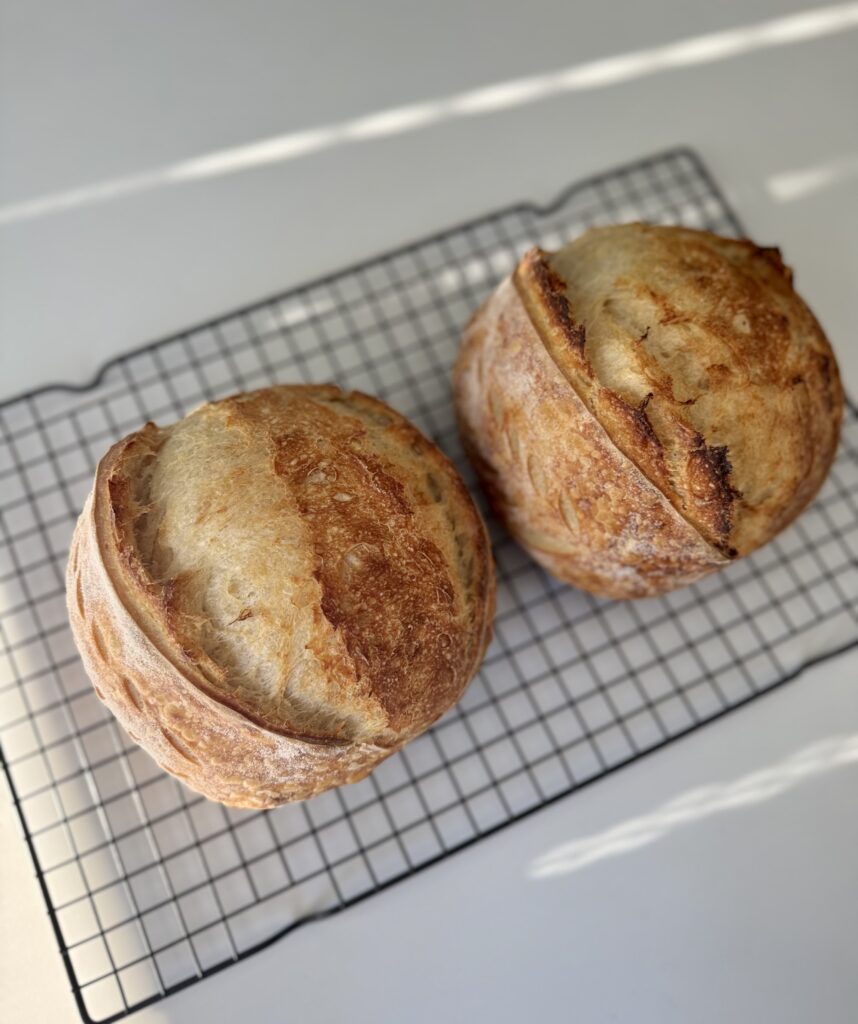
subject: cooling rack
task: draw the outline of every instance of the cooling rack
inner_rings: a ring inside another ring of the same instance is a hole
[[[471,487],[475,482],[457,444],[448,381],[460,330],[470,314],[530,244],[556,247],[592,224],[644,219],[741,234],[739,224],[696,154],[679,149],[579,182],[546,208],[522,203],[166,338],[111,362],[85,387],[50,386],[0,405],[0,733],[4,766],[75,998],[85,1021],[116,1020],[247,956],[295,927],[347,907],[784,683],[808,665],[856,643],[858,628],[858,412],[849,407],[839,457],[818,501],[790,530],[758,553],[711,578],[665,598],[618,604],[599,600],[552,581],[490,521],[500,579],[495,637],[482,670],[456,709],[363,782],[269,812],[237,812],[206,801],[163,773],[119,728],[93,693],[73,646],[64,608],[63,579],[70,534],[100,456],[113,441],[148,419],[169,423],[204,400],[278,381],[331,381],[377,394],[414,420],[454,458]]]

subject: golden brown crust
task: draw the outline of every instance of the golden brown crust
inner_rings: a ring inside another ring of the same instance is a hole
[[[362,776],[455,704],[483,657],[494,607],[494,576],[486,531],[461,480],[444,455],[405,420],[378,400],[330,387],[282,387],[231,398],[202,408],[175,427],[160,431],[151,424],[115,445],[99,466],[95,486],[75,531],[68,571],[68,608],[75,638],[96,690],[129,732],[163,767],[206,795],[231,805],[262,807],[305,797]],[[284,550],[283,538],[298,538],[301,550]]]
[[[791,287],[791,274],[776,251],[687,229],[628,225],[592,230],[555,255],[533,249],[468,327],[456,371],[457,406],[463,437],[501,515],[537,557],[563,579],[608,596],[639,596],[671,589],[763,544],[799,514],[822,484],[837,448],[843,398],[834,355],[816,320]],[[586,495],[587,515],[611,524],[610,530],[588,525],[588,537],[548,556],[529,537],[535,529],[545,542],[548,518],[561,533],[567,515],[541,507],[530,492],[531,475],[519,457],[527,449],[527,458],[566,480],[565,507]],[[642,508],[641,481],[646,481],[674,513],[672,527],[643,525],[653,507]],[[547,419],[531,396],[555,393],[557,406]],[[519,430],[515,448],[498,443],[497,432]],[[585,478],[583,472],[600,474],[606,487]],[[619,529],[626,541],[608,535]]]

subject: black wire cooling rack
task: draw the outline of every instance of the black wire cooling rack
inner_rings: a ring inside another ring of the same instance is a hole
[[[610,604],[553,582],[491,523],[499,574],[499,601],[494,640],[482,670],[456,709],[363,782],[262,814],[229,810],[189,792],[134,745],[95,698],[73,646],[65,614],[63,583],[69,536],[99,458],[113,441],[148,419],[169,422],[205,400],[278,381],[328,381],[379,394],[436,439],[474,484],[456,440],[448,379],[461,326],[528,246],[556,247],[591,224],[646,219],[740,234],[739,225],[696,155],[681,149],[576,184],[547,208],[520,204],[142,348],[111,363],[86,388],[50,387],[0,406],[0,734],[5,768],[75,997],[85,1020],[111,1021],[235,962],[299,925],[345,907],[793,678],[803,667],[856,643],[858,626],[858,411],[849,409],[838,459],[821,496],[790,530],[758,553],[714,577],[662,599]]]

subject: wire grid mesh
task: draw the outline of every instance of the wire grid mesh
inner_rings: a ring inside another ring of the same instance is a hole
[[[133,744],[93,694],[72,643],[64,606],[64,569],[72,523],[88,492],[96,461],[113,441],[149,419],[169,422],[205,400],[276,381],[332,381],[380,395],[412,419],[454,457],[471,485],[474,479],[457,446],[448,379],[462,324],[531,243],[555,248],[590,224],[643,219],[692,225],[736,235],[740,228],[696,156],[682,149],[575,185],[548,209],[525,205],[505,210],[145,348],[110,364],[89,388],[49,388],[0,406],[0,738],[11,786],[76,998],[85,1020],[114,1019],[229,964],[299,924],[348,905],[783,682],[809,663],[855,642],[858,613],[858,414],[849,410],[840,455],[822,495],[797,524],[773,544],[715,577],[664,598],[624,604],[598,600],[552,581],[491,522],[499,573],[499,601],[493,646],[458,708],[365,780],[301,804],[261,813],[229,810],[199,797],[165,774]]]

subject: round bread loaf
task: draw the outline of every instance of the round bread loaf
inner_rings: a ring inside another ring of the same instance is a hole
[[[456,406],[463,442],[497,512],[531,555],[557,577],[596,594],[619,598],[655,595],[689,583],[768,542],[806,507],[825,479],[837,447],[844,399],[835,358],[821,327],[792,287],[791,273],[775,250],[690,229],[632,224],[591,230],[555,254],[533,249],[475,315],[466,331],[455,371]]]
[[[163,430],[151,423],[113,446],[98,466],[95,483],[73,535],[66,590],[73,634],[97,693],[129,733],[162,767],[211,799],[235,806],[268,807],[362,778],[378,763],[429,726],[457,701],[485,654],[494,606],[494,572],[485,527],[457,472],[440,450],[399,414],[372,397],[327,386],[280,386],[208,404]]]

